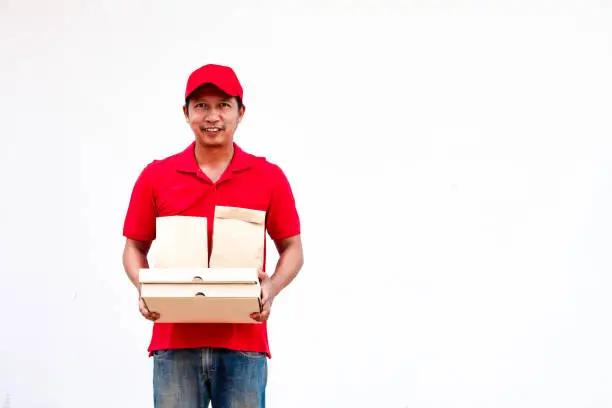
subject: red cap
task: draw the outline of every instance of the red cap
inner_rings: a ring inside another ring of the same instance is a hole
[[[203,66],[192,72],[188,79],[185,94],[185,100],[199,87],[206,84],[213,84],[224,92],[231,96],[236,96],[243,100],[243,89],[233,69],[229,67],[213,64],[209,64]]]

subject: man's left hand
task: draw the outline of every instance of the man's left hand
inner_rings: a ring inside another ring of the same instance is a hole
[[[249,316],[253,319],[258,322],[264,322],[269,318],[271,306],[274,299],[277,293],[273,283],[271,279],[265,272],[260,269],[258,275],[260,282],[261,289],[261,293],[262,311],[259,313],[253,313]]]

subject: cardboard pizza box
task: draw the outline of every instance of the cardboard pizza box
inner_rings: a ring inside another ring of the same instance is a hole
[[[141,295],[146,305],[150,311],[159,313],[160,317],[156,322],[167,323],[258,323],[250,317],[250,313],[261,312],[261,289],[258,276],[257,268],[142,268],[139,274],[139,280],[141,284]]]

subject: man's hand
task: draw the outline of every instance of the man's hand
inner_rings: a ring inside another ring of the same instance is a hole
[[[261,289],[261,293],[262,311],[259,313],[253,313],[249,316],[253,319],[258,322],[264,322],[269,318],[271,306],[274,299],[277,293],[273,283],[270,277],[264,272],[260,268],[259,273],[259,277]]]
[[[142,316],[149,320],[154,321],[160,318],[159,313],[149,311],[142,298],[139,298],[139,309]]]

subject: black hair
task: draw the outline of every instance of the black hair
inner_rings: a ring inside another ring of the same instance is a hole
[[[241,98],[237,96],[234,97],[237,102],[239,112],[243,105]],[[185,105],[188,109],[189,103],[190,98],[188,96],[185,101]]]

